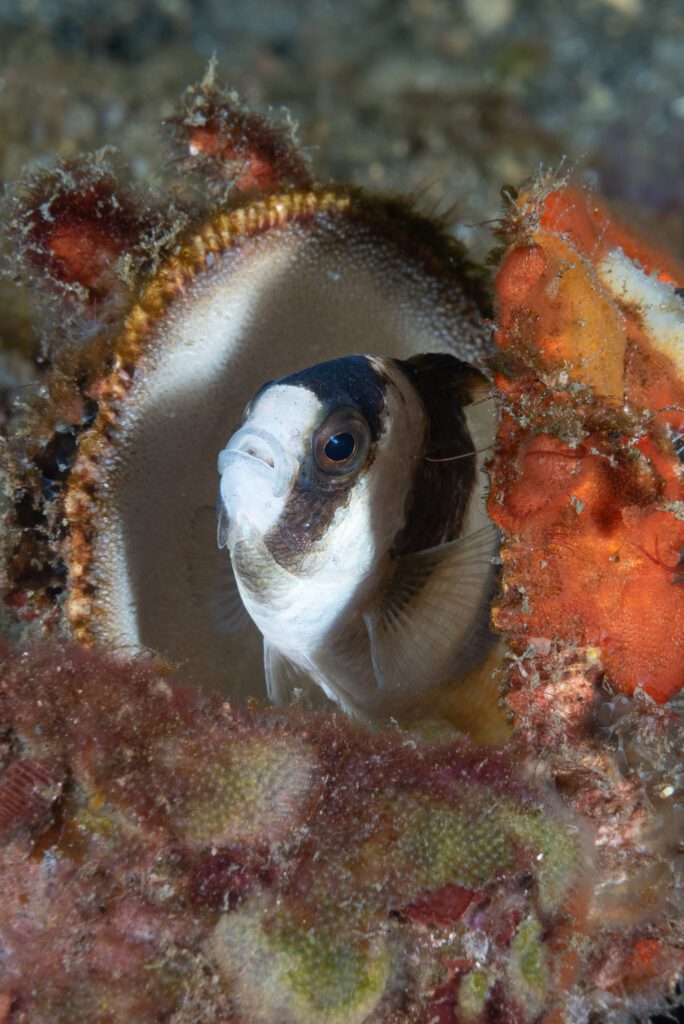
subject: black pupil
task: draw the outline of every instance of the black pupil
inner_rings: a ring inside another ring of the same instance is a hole
[[[346,460],[354,453],[355,447],[355,440],[353,434],[346,432],[340,432],[330,437],[324,448],[325,456],[330,460],[336,462],[341,462]]]

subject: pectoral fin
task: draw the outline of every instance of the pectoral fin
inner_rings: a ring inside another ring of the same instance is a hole
[[[485,658],[495,639],[489,628],[489,611],[495,585],[498,538],[498,531],[490,524],[467,537],[399,558],[390,584],[377,605],[367,611],[364,618],[370,641],[373,665],[379,689],[397,697],[410,697],[461,677]]]
[[[227,551],[219,549],[216,544],[217,520],[215,509],[203,505],[195,511],[191,525],[191,540],[188,556],[188,569],[191,591],[218,633],[230,634],[243,628],[251,621],[239,594],[230,558]]]

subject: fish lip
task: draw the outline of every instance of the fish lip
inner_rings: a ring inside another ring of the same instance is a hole
[[[227,445],[218,455],[218,472],[222,476],[230,464],[238,460],[248,460],[253,470],[270,479],[274,496],[281,497],[288,491],[299,470],[299,462],[287,451],[279,440],[270,432],[248,424],[240,428],[230,439]]]

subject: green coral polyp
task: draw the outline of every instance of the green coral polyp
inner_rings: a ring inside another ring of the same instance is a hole
[[[541,925],[535,917],[527,917],[520,925],[512,941],[508,969],[508,979],[515,999],[527,1011],[528,1019],[535,1016],[543,1006],[547,995],[548,983],[548,970],[543,950]]]
[[[492,801],[479,794],[473,794],[473,799],[464,801],[464,809],[438,805],[427,799],[420,801],[402,796],[396,798],[392,807],[392,815],[400,824],[402,832],[397,843],[398,861],[409,875],[414,894],[427,890],[434,890],[452,882],[476,891],[498,874],[510,868],[514,862],[512,845],[493,810]]]
[[[264,926],[263,908],[254,907],[221,917],[213,939],[213,953],[243,1010],[249,1010],[249,1021],[269,1023],[276,1019],[283,1024],[361,1024],[376,1007],[383,996],[391,973],[391,960],[384,937],[378,935],[355,944],[348,938],[337,941],[312,929],[304,930],[279,922],[274,926]]]
[[[516,848],[522,847],[534,860],[540,906],[545,912],[557,908],[579,880],[582,866],[582,848],[577,834],[542,810],[522,807],[507,799],[497,799],[474,786],[463,786],[463,806],[458,808],[442,806],[426,799],[420,802],[399,795],[391,804],[392,818],[401,823],[401,834],[397,841],[397,869],[406,872],[406,883],[414,894],[453,883],[475,890],[482,888],[503,872],[510,871],[516,864]]]
[[[487,998],[491,985],[490,979],[485,972],[475,970],[466,975],[459,988],[457,1001],[459,1013],[465,1024],[469,1024],[480,1016],[485,1011]]]
[[[557,909],[569,893],[579,883],[583,865],[583,853],[581,839],[576,829],[573,833],[567,825],[540,810],[533,811],[529,810],[524,814],[512,807],[503,813],[506,826],[525,848],[535,852],[537,890],[541,907],[546,912]]]
[[[283,840],[297,825],[305,809],[317,766],[316,758],[301,741],[285,736],[276,737],[266,746],[260,737],[235,739],[210,759],[204,760],[199,756],[199,743],[167,754],[167,766],[177,768],[180,775],[178,801],[171,811],[175,827],[195,846]]]
[[[313,1006],[328,1019],[335,1020],[342,1011],[346,1021],[346,1010],[358,1004],[365,1005],[368,999],[375,1000],[384,988],[388,971],[388,958],[384,943],[376,943],[376,948],[356,946],[347,941],[336,943],[313,932],[292,932],[275,933],[272,940],[274,950],[290,958],[294,966],[286,972],[293,992]]]

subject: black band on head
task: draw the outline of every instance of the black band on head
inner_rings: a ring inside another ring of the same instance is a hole
[[[378,440],[381,430],[381,419],[385,404],[385,378],[367,356],[355,355],[325,362],[298,372],[277,381],[277,385],[298,386],[311,391],[321,402],[327,416],[338,407],[350,407],[364,416],[370,429],[372,443]]]
[[[293,570],[301,560],[321,539],[338,509],[348,502],[350,493],[357,479],[356,475],[333,477],[322,473],[311,450],[302,461],[299,475],[278,523],[265,538],[265,542],[274,559],[285,568]],[[381,369],[367,356],[359,355],[327,361],[278,380],[277,385],[302,387],[314,394],[322,404],[321,422],[340,408],[351,409],[363,417],[370,431],[370,443],[364,462],[364,471],[373,462],[377,443],[382,431],[382,417],[385,407],[385,395],[388,379]]]

